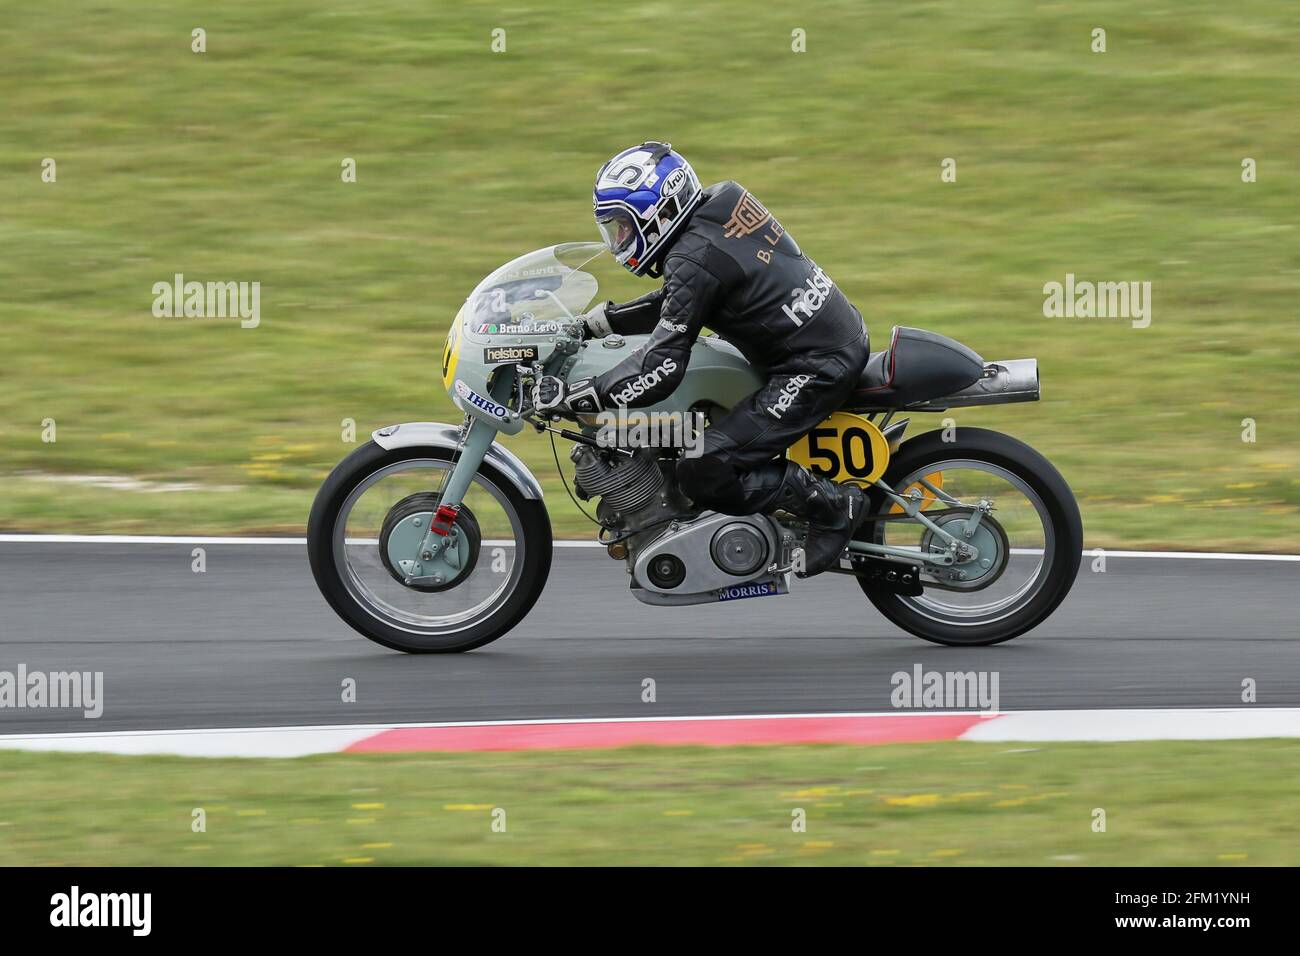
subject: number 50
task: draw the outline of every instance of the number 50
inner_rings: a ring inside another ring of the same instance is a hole
[[[879,429],[865,418],[847,413],[836,413],[790,448],[788,454],[791,459],[832,480],[865,482],[877,479],[884,471],[889,459],[888,443]]]

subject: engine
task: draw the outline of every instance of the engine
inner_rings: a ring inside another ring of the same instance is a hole
[[[737,517],[697,511],[677,489],[671,471],[672,459],[660,459],[652,449],[642,449],[629,456],[577,444],[570,457],[575,466],[575,488],[582,499],[598,498],[597,519],[618,538],[609,548],[611,556],[626,560],[635,596],[647,604],[685,604],[784,593],[788,590],[787,568],[794,537],[771,518],[761,515]]]
[[[645,506],[667,501],[663,494],[667,482],[662,465],[649,450],[639,451],[630,456],[598,451],[588,445],[576,444],[570,457],[575,465],[575,482],[578,493],[584,500],[599,496],[598,513],[603,524],[616,527],[636,527],[638,523],[629,523]]]

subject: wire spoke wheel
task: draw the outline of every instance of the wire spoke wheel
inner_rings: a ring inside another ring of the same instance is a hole
[[[1032,448],[1006,435],[982,429],[959,428],[954,441],[944,441],[941,432],[928,432],[903,444],[891,462],[884,481],[910,502],[918,505],[939,531],[910,516],[878,488],[869,492],[873,515],[890,519],[867,522],[858,539],[927,555],[949,555],[951,563],[922,565],[922,594],[904,595],[865,578],[857,579],[866,596],[887,619],[915,635],[937,643],[960,645],[990,644],[1008,640],[1039,625],[1061,603],[1073,584],[1081,557],[1082,525],[1072,492],[1057,470]]]
[[[944,510],[934,523],[974,550],[970,557],[959,557],[952,567],[924,570],[921,579],[927,586],[922,596],[901,596],[902,603],[937,622],[956,625],[986,624],[1001,620],[1028,604],[1048,582],[1054,533],[1050,516],[1039,495],[1022,479],[1000,466],[968,459],[954,459],[919,468],[903,478],[900,487],[913,490],[929,510]],[[916,519],[879,523],[880,544],[939,555],[949,550],[949,542]],[[926,479],[940,491],[937,497],[919,482]],[[930,476],[940,475],[941,485]]]
[[[334,542],[336,561],[343,570],[343,583],[353,597],[386,624],[422,634],[449,634],[485,616],[500,604],[517,582],[520,569],[515,561],[523,523],[510,501],[494,483],[478,476],[463,502],[478,526],[492,529],[486,545],[488,561],[475,554],[467,572],[444,586],[406,586],[390,568],[382,544],[382,531],[389,516],[407,509],[398,507],[415,495],[426,495],[442,486],[451,464],[430,459],[416,459],[387,466],[366,477],[346,499],[335,523]]]
[[[353,628],[380,644],[416,654],[469,650],[496,639],[518,623],[535,602],[545,584],[551,561],[551,530],[542,500],[529,498],[506,477],[485,462],[473,478],[450,534],[421,546],[443,487],[454,465],[452,449],[437,447],[409,447],[387,451],[372,442],[353,453],[338,466],[319,491],[309,523],[308,548],[315,577],[324,597]]]

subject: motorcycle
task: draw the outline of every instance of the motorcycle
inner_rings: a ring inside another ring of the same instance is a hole
[[[582,316],[601,288],[596,273],[614,263],[602,243],[566,243],[528,253],[494,270],[473,290],[451,325],[441,359],[442,384],[465,417],[461,425],[414,421],[380,428],[333,470],[318,492],[309,518],[308,549],[313,575],[326,601],[352,628],[381,645],[411,653],[462,652],[503,636],[524,618],[545,588],[551,564],[552,532],[541,484],[519,458],[496,440],[531,428],[572,442],[572,494],[596,505],[599,542],[628,570],[632,597],[650,605],[675,606],[787,595],[797,579],[807,526],[785,512],[734,517],[697,509],[676,487],[673,464],[690,449],[653,439],[663,430],[613,427],[599,416],[573,416],[573,430],[529,407],[530,383],[543,374],[581,380],[609,370],[646,341],[644,334],[587,339]],[[1036,359],[987,362],[966,346],[934,332],[897,327],[887,348],[872,354],[846,404],[788,450],[787,456],[830,478],[863,486],[869,515],[832,572],[852,577],[883,617],[919,638],[947,645],[989,645],[1015,638],[1042,623],[1068,595],[1082,555],[1082,528],[1077,504],[1065,480],[1047,459],[1024,443],[993,430],[950,426],[904,440],[910,414],[1038,400],[1040,392]],[[639,423],[681,425],[680,439],[760,386],[765,378],[734,346],[714,334],[697,339],[680,386],[665,401],[637,411]]]

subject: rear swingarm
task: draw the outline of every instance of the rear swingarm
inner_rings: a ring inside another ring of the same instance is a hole
[[[934,517],[960,510],[971,515],[965,529],[972,532],[991,505],[982,501],[976,507],[967,506],[923,479],[919,482],[939,500],[959,508],[946,508],[930,516],[923,511],[924,497],[904,497],[882,480],[878,479],[872,484],[884,493],[887,498],[903,510],[903,515],[873,515],[865,517],[863,522],[917,520],[946,545],[945,550],[925,553],[912,549],[893,547],[872,542],[850,541],[847,548],[853,554],[890,561],[912,563],[918,562],[935,567],[947,567],[962,561],[978,560],[979,553],[975,546],[952,534],[935,522]]]

